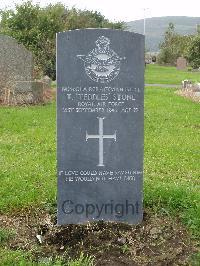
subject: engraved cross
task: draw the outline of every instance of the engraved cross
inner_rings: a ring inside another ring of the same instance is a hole
[[[99,164],[96,166],[104,166],[103,157],[103,143],[104,139],[114,139],[116,142],[116,130],[115,133],[112,135],[104,135],[103,132],[103,120],[106,118],[104,117],[97,117],[97,118],[99,121],[99,134],[97,135],[89,135],[86,130],[86,142],[89,139],[98,139],[99,141]]]

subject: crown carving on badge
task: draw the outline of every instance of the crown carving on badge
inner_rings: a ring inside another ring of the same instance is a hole
[[[96,42],[97,47],[101,49],[105,49],[109,46],[110,42],[110,41],[107,37],[103,36],[101,36],[96,40],[95,44]]]

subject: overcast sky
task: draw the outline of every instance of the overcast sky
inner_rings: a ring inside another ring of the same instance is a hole
[[[55,4],[53,3],[61,2],[70,7],[74,6],[81,9],[95,10],[99,11],[107,18],[113,21],[130,21],[143,18],[144,16],[144,7],[145,9],[146,17],[172,16],[187,16],[200,17],[200,0],[190,0],[188,1],[180,0],[121,0],[33,0],[33,3],[39,3],[42,7],[50,3]],[[0,0],[0,9],[8,7],[12,7],[13,9],[15,3],[22,3],[24,0]]]

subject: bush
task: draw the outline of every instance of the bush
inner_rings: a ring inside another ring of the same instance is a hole
[[[188,50],[188,54],[187,56],[188,60],[193,68],[199,68],[200,66],[200,34],[199,34],[195,36],[192,40]]]

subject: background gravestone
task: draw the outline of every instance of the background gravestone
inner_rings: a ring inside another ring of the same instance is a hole
[[[50,77],[46,75],[40,80],[44,83],[45,83],[48,88],[52,87],[51,86],[52,81]]]
[[[179,57],[177,60],[177,64],[176,64],[177,66],[177,70],[185,70],[187,67],[187,60],[183,57]]]
[[[2,35],[0,35],[0,73],[1,77],[0,82],[0,89],[6,87],[8,83],[15,83],[15,81],[32,81],[33,65],[32,53],[27,50],[23,45],[18,44],[16,40],[8,36]]]
[[[58,224],[80,223],[97,220],[115,221],[133,223],[141,222],[142,218],[143,150],[143,99],[144,77],[144,35],[117,30],[103,29],[87,29],[57,33],[57,145],[58,189]]]
[[[1,100],[9,104],[13,104],[34,103],[42,101],[43,89],[43,83],[38,81],[33,81],[33,60],[32,53],[26,49],[23,45],[19,44],[16,40],[8,36],[0,35],[0,96]]]

